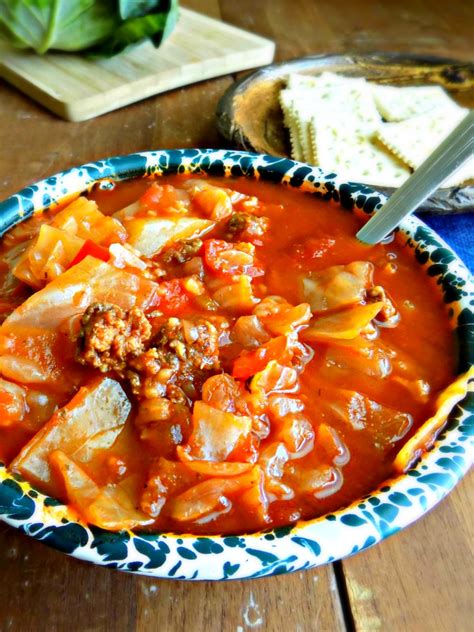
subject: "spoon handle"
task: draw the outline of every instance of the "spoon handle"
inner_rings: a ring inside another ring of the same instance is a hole
[[[389,199],[386,203],[358,232],[355,237],[368,244],[378,243],[398,225],[402,219],[411,213],[474,153],[474,110],[470,110],[466,116],[450,134]]]

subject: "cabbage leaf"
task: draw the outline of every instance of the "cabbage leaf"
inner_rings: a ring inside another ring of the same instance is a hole
[[[0,34],[16,47],[30,49],[40,54],[53,50],[72,52],[84,52],[94,55],[112,55],[120,52],[130,45],[149,37],[156,47],[170,34],[176,24],[178,13],[178,0],[0,0]]]

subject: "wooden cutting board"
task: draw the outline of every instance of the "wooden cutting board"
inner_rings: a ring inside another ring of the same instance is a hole
[[[0,76],[58,115],[70,121],[80,121],[94,117],[162,92],[195,82],[271,63],[276,46],[272,41],[187,9],[181,8],[178,23],[172,34],[158,50],[148,41],[109,59],[92,60],[75,54],[51,53],[41,56],[34,53],[13,49],[4,42],[0,42]]]

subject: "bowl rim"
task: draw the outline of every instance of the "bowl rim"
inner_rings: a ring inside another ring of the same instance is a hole
[[[369,494],[329,514],[292,525],[236,536],[197,536],[193,534],[110,532],[82,524],[73,510],[35,490],[29,483],[12,474],[0,462],[0,520],[51,546],[77,558],[101,565],[160,578],[211,580],[254,578],[311,568],[352,555],[373,545],[415,521],[436,505],[467,472],[473,461],[472,450],[466,449],[470,443],[469,420],[474,412],[474,391],[456,406],[445,429],[434,445],[407,474],[388,479]],[[0,203],[0,236],[35,212],[40,212],[74,194],[84,192],[100,180],[126,180],[136,177],[157,176],[175,173],[190,173],[257,178],[312,192],[323,199],[369,214],[381,207],[386,198],[367,186],[342,180],[332,173],[291,160],[243,151],[207,149],[171,149],[136,153],[108,158],[69,169],[27,187]],[[438,284],[449,307],[448,313],[461,348],[459,373],[474,364],[472,341],[474,326],[474,287],[469,271],[446,243],[419,219],[410,216],[402,223],[400,230],[417,261]]]

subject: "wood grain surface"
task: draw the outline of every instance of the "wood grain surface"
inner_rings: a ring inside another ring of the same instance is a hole
[[[157,50],[151,42],[145,42],[111,58],[91,59],[81,55],[52,53],[41,56],[27,50],[19,50],[0,40],[0,75],[53,112],[70,121],[82,121],[177,87],[188,85],[205,78],[211,78],[272,62],[274,51],[274,42],[198,12],[182,8],[177,24],[172,34]]]
[[[344,561],[343,565],[353,617],[357,629],[366,631],[405,630],[412,632],[433,631],[469,632],[472,628],[474,571],[472,555],[472,544],[474,540],[474,528],[472,518],[472,509],[474,505],[474,477],[471,473],[454,492],[440,505],[416,524],[363,554]]]
[[[97,568],[65,556],[0,524],[0,632],[129,632],[305,632],[309,631],[460,632],[472,630],[473,532],[472,522],[473,476],[467,477],[442,504],[413,526],[368,551],[336,565],[287,576],[244,582],[186,584],[141,578]],[[146,149],[197,146],[218,147],[221,143],[215,130],[214,113],[217,102],[235,77],[228,76],[161,95],[81,124],[62,121],[0,81],[0,199],[27,184],[71,166],[110,155]],[[276,40],[278,60],[316,53],[390,51],[447,55],[468,60],[472,55],[473,3],[454,0],[447,5],[441,0],[346,0],[182,0],[186,6]]]

